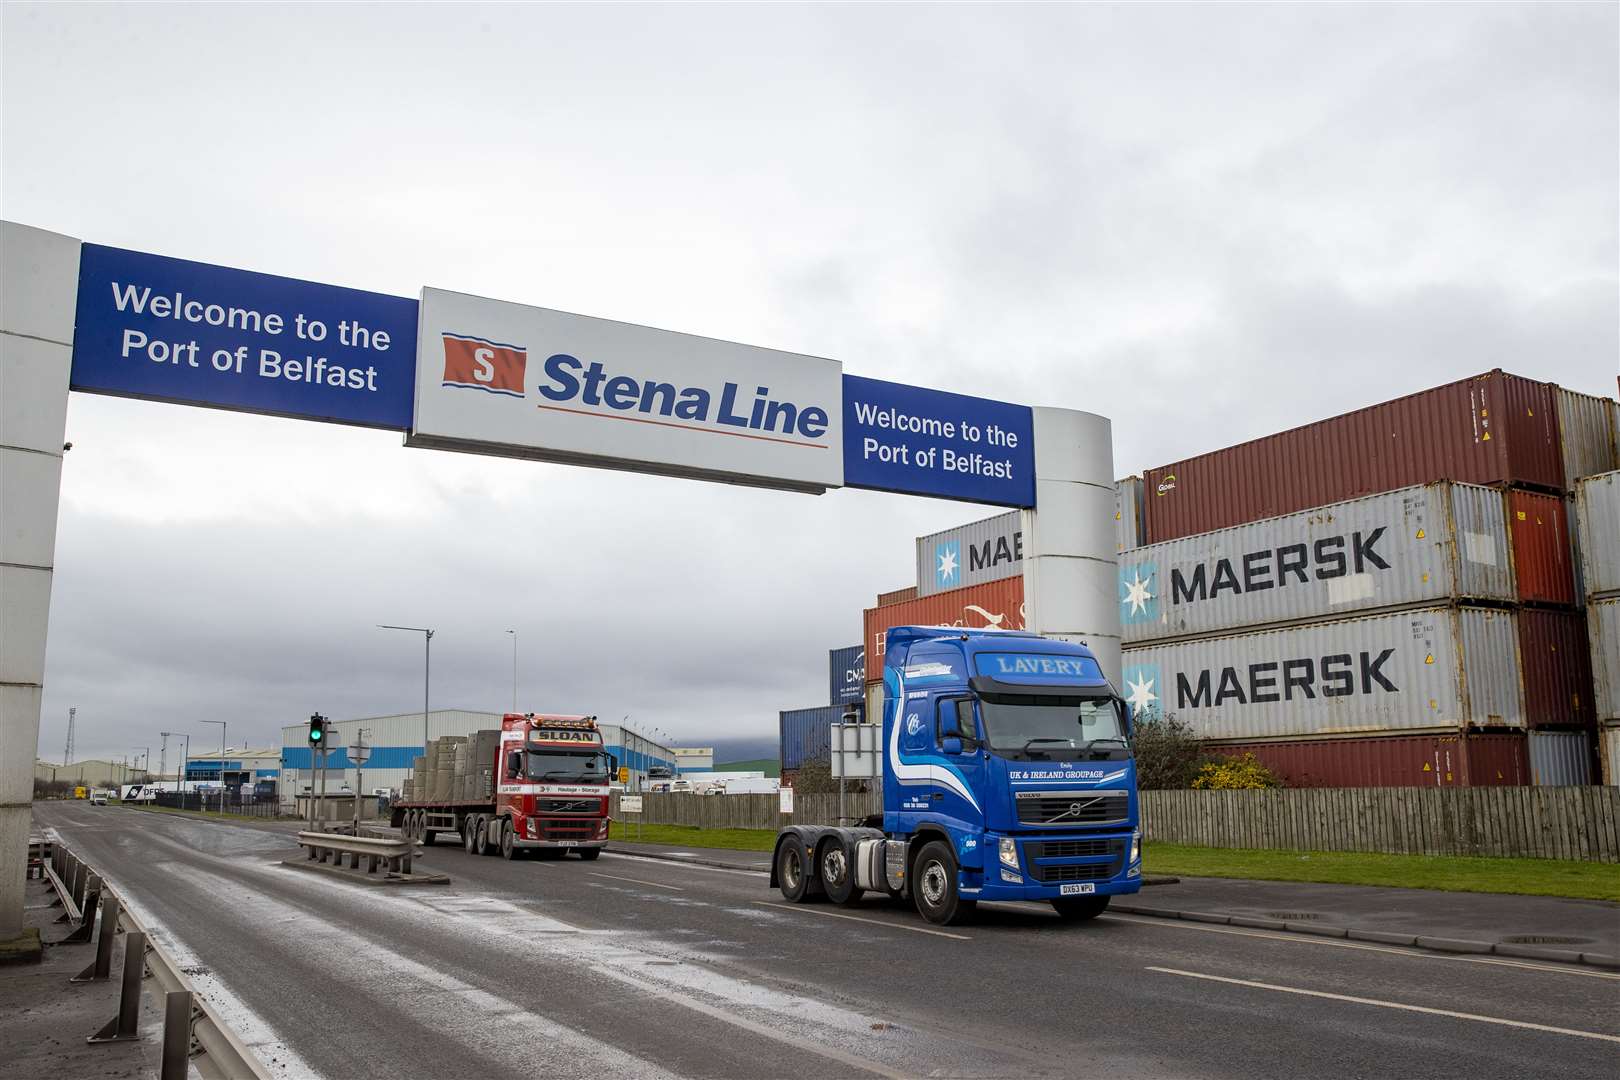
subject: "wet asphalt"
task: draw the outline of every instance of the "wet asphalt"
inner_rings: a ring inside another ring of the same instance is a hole
[[[36,826],[53,829],[124,894],[194,974],[199,986],[281,1076],[456,1078],[630,1076],[743,1077],[943,1076],[1206,1077],[1611,1077],[1620,1058],[1620,973],[1486,957],[1455,957],[1355,942],[1120,915],[1068,926],[1036,905],[982,905],[975,923],[941,930],[885,897],[848,907],[783,904],[761,874],[608,853],[594,863],[471,856],[447,842],[428,850],[424,866],[450,874],[451,886],[368,888],[280,866],[298,853],[289,830],[67,802],[36,805]]]

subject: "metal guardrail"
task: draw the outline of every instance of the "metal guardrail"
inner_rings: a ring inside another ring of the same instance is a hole
[[[297,834],[298,843],[308,851],[308,859],[323,863],[330,859],[333,866],[342,866],[345,855],[349,858],[351,868],[359,870],[362,858],[366,859],[366,873],[376,873],[381,864],[390,873],[411,874],[414,843],[401,837],[359,836],[336,833],[302,831]]]
[[[165,1008],[160,1080],[185,1080],[192,1063],[207,1080],[271,1080],[272,1075],[252,1051],[213,1012],[172,958],[160,947],[124,903],[64,845],[57,841],[44,872],[65,910],[61,922],[71,917],[80,925],[61,943],[88,941],[99,920],[94,961],[70,982],[81,983],[110,980],[115,937],[122,933],[124,944],[118,1014],[86,1042],[96,1044],[138,1040],[143,978],[150,976],[164,993]]]

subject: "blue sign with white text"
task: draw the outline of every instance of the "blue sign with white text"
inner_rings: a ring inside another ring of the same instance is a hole
[[[70,388],[77,390],[396,430],[407,430],[412,422],[418,305],[414,300],[85,243],[82,248]]]
[[[1035,506],[1033,414],[1029,407],[855,376],[843,376],[844,412],[844,486],[1025,508]]]

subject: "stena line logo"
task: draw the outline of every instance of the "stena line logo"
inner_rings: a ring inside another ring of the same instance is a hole
[[[486,391],[495,394],[521,398],[525,396],[524,389],[526,350],[523,346],[508,345],[469,335],[446,332],[442,334],[445,354],[443,386]]]
[[[824,449],[828,448],[829,412],[826,408],[774,398],[769,387],[755,385],[750,396],[739,383],[727,381],[717,387],[685,386],[608,371],[600,361],[585,362],[568,354],[554,354],[545,361],[538,394],[552,404],[539,403],[539,408],[585,415]]]

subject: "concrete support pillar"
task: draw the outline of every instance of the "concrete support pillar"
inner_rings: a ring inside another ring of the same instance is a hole
[[[1033,410],[1037,509],[1023,511],[1025,627],[1043,635],[1088,644],[1116,691],[1121,685],[1121,625],[1117,595],[1117,545],[1114,533],[1115,494],[1110,420],[1097,415],[1073,410],[1037,407]]]
[[[38,742],[46,640],[60,486],[80,250],[79,240],[3,221],[0,225],[0,942],[21,933],[34,764]]]

